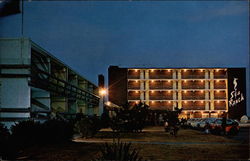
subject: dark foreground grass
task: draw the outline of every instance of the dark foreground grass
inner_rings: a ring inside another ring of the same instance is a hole
[[[145,131],[142,133],[122,133],[119,135],[122,141],[143,142],[145,143],[135,143],[131,145],[140,150],[140,155],[145,159],[154,161],[167,160],[240,160],[248,160],[250,152],[249,143],[237,141],[222,136],[208,135],[198,131],[186,129],[181,129],[177,137],[174,137],[165,132],[160,128],[157,129],[150,131]],[[95,138],[87,139],[78,138],[77,141],[82,141],[84,142],[72,142],[56,145],[47,145],[40,147],[33,147],[23,150],[20,154],[20,160],[36,160],[43,161],[41,160],[56,161],[86,161],[94,159],[100,155],[99,148],[103,141],[106,141],[112,144],[113,134],[110,130],[99,132]],[[101,141],[96,143],[85,143],[84,141]],[[165,143],[171,143],[169,144],[154,144],[157,143]]]
[[[224,144],[216,145],[165,145],[133,144],[133,148],[134,147],[140,150],[140,155],[145,159],[154,161],[167,160],[238,160],[240,159],[245,160],[249,159],[249,147],[246,145],[222,145]],[[88,161],[96,158],[100,155],[99,150],[100,144],[94,143],[76,143],[72,142],[61,145],[49,145],[41,147],[34,147],[24,150],[20,156],[20,160],[58,161]]]

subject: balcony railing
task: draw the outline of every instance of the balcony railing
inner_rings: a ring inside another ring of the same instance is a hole
[[[140,75],[128,75],[128,79],[140,79]]]
[[[172,79],[172,75],[149,75],[149,78],[152,79]]]
[[[171,96],[162,96],[162,99],[165,100],[172,100],[173,98],[172,94]]]
[[[185,100],[204,100],[205,98],[205,96],[201,97],[193,96],[182,96],[182,99]]]
[[[170,86],[166,86],[160,85],[158,86],[149,86],[149,89],[172,89],[174,87]]]
[[[205,89],[205,85],[203,86],[189,85],[185,86],[184,84],[182,87],[182,89]]]
[[[226,99],[226,96],[214,96],[214,99]]]
[[[214,109],[217,110],[226,110],[226,106],[215,106]]]
[[[203,106],[190,106],[186,107],[183,107],[183,110],[205,110],[205,107]]]
[[[227,78],[227,75],[214,75],[214,78],[217,79],[222,78],[223,79]]]
[[[139,91],[140,87],[141,86],[134,86],[130,85],[129,84],[128,89],[138,89]]]
[[[128,96],[128,100],[140,100],[140,96]]]
[[[182,79],[204,79],[205,77],[205,75],[182,75]]]
[[[171,100],[174,98],[171,96],[150,96],[149,99],[152,100]]]
[[[226,89],[226,85],[215,85],[214,88],[217,89]]]

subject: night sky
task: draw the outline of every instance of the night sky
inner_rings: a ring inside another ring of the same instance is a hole
[[[220,2],[212,1],[205,2],[197,1],[180,2],[166,1],[153,2],[151,1],[137,2],[129,1],[118,2],[62,1],[49,2],[27,1],[24,4],[24,37],[28,37],[40,46],[51,53],[88,79],[97,84],[97,74],[105,74],[107,77],[107,70],[109,65],[119,65],[123,67],[133,67],[137,66],[142,67],[248,67],[249,62],[249,48],[248,5],[247,1],[237,2],[230,2],[224,1]],[[0,18],[0,37],[21,37],[21,14]]]

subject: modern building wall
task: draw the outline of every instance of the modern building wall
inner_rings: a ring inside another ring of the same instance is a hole
[[[157,110],[161,111],[168,110],[174,110],[174,107],[183,108],[183,112],[180,116],[189,118],[196,117],[221,117],[224,113],[228,113],[229,107],[228,103],[230,90],[228,92],[228,74],[234,74],[230,72],[230,68],[120,68],[116,66],[111,66],[109,69],[109,80],[109,85],[111,86],[109,95],[110,101],[121,106],[120,102],[128,101],[131,104],[139,103],[141,101],[149,105],[151,110]],[[127,77],[126,84],[124,83],[114,87],[112,82]],[[246,105],[241,105],[241,108],[237,108],[239,114],[237,118],[241,115],[246,113]],[[126,95],[128,99],[124,99]],[[112,98],[116,96],[116,100]],[[119,75],[114,74],[119,72]],[[243,81],[242,85],[245,87]],[[122,97],[118,98],[120,94]],[[119,92],[119,95],[115,94]],[[235,74],[229,78],[234,76]]]
[[[0,121],[9,124],[13,123],[15,121],[23,120],[31,118],[44,119],[48,118],[48,114],[65,113],[69,113],[74,114],[80,112],[91,115],[94,114],[98,114],[98,107],[99,99],[97,86],[83,77],[59,60],[27,38],[14,38],[12,39],[0,39],[0,65],[1,69],[0,86]]]
[[[108,70],[109,70],[109,74],[108,77],[109,77],[108,81],[109,87],[108,86],[109,101],[113,102],[118,105],[122,105],[126,104],[127,100],[127,69],[121,68],[119,68],[115,66],[111,66]]]

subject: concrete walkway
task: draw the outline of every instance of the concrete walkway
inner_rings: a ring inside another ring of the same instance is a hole
[[[241,143],[231,143],[215,142],[155,142],[139,141],[127,141],[125,142],[136,144],[144,144],[161,145],[245,145]],[[76,142],[91,143],[111,143],[114,141],[112,140],[95,140],[79,139],[75,139],[72,141]],[[122,142],[122,139],[121,140]]]

